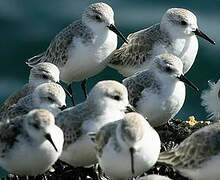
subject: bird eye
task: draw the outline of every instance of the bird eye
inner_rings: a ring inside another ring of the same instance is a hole
[[[181,25],[183,25],[183,26],[187,25],[187,22],[185,21],[181,21]]]
[[[171,72],[172,70],[173,69],[169,66],[166,67],[166,72]]]
[[[35,129],[39,129],[39,125],[38,124],[32,123],[32,125]]]
[[[51,97],[47,97],[48,100],[52,102],[53,102],[53,99]]]
[[[114,97],[113,95],[113,99],[117,100],[118,101],[121,99],[119,95],[115,95]]]
[[[95,18],[96,20],[101,21],[101,19],[100,15],[96,15]]]
[[[48,79],[48,76],[47,75],[43,75],[43,79]]]

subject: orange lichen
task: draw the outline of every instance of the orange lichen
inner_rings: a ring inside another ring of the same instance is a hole
[[[200,122],[198,121],[196,121],[194,116],[190,116],[188,121],[186,121],[190,126],[194,126],[196,124]]]

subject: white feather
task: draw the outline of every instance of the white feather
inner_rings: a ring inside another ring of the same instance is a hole
[[[201,105],[205,107],[205,109],[209,114],[209,119],[218,120],[220,119],[220,99],[219,95],[220,87],[220,78],[217,83],[214,83],[210,81],[209,82],[210,89],[206,90],[204,90],[201,96],[202,101]]]

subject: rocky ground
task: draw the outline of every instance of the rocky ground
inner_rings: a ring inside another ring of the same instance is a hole
[[[58,161],[51,169],[42,176],[35,177],[19,177],[12,175],[8,175],[6,179],[9,180],[35,179],[40,180],[61,180],[65,179],[72,180],[70,179],[77,180],[96,180],[100,179],[104,180],[109,178],[103,176],[103,174],[100,169],[96,167],[88,168],[75,168],[63,163]],[[157,128],[156,129],[160,136],[162,144],[162,151],[171,149],[177,145],[181,142],[192,133],[200,128],[205,126],[209,124],[209,121],[201,122],[203,121],[196,121],[193,116],[188,118],[190,119],[187,121],[177,120],[179,119],[169,121],[167,124]],[[188,180],[176,172],[173,168],[163,165],[156,164],[154,167],[144,174],[156,174],[165,175],[169,177],[174,180]]]

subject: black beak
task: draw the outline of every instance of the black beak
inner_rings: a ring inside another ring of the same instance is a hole
[[[67,96],[70,96],[68,97],[72,98],[72,96],[68,90],[63,87],[62,87],[64,90]],[[55,82],[58,84],[62,86],[60,82]]]
[[[125,113],[134,112],[136,112],[135,108],[131,105],[127,105],[129,106],[126,106],[126,110]]]
[[[134,156],[135,150],[132,146],[131,148],[129,148],[131,159],[131,171],[133,175],[135,173],[134,166]]]
[[[66,105],[64,105],[58,108],[62,111],[66,109],[67,108]]]
[[[177,77],[179,80],[185,83],[194,89],[198,92],[199,90],[196,86],[183,75],[179,75],[181,76]]]
[[[211,39],[205,34],[197,28],[195,32],[194,30],[195,35],[197,35],[205,39],[211,43],[211,44],[215,45],[215,42]]]
[[[128,43],[127,39],[126,39],[120,31],[112,24],[108,26],[107,26],[110,30],[117,34],[125,43]]]
[[[45,137],[53,146],[56,151],[58,152],[58,151],[52,139],[50,134],[46,134]]]

